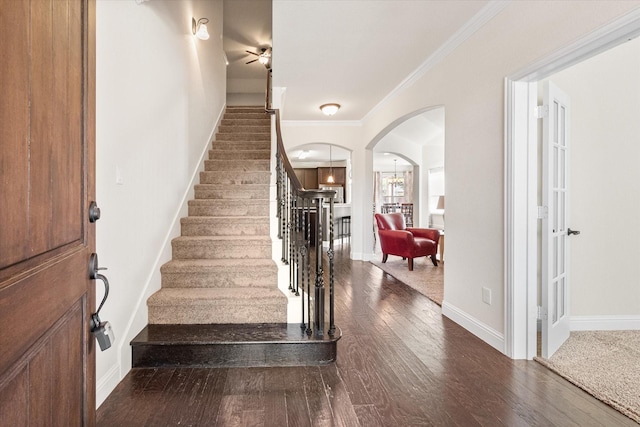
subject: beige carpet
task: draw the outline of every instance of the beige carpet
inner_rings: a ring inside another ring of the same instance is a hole
[[[438,268],[433,265],[430,259],[423,257],[414,259],[414,271],[408,271],[407,260],[402,260],[402,258],[390,255],[386,263],[382,263],[379,258],[370,262],[375,265],[392,276],[416,290],[437,304],[442,305],[444,289],[444,262],[439,262]]]
[[[640,331],[573,331],[565,344],[549,359],[536,358],[536,360],[600,400],[616,409],[635,421],[640,423]]]

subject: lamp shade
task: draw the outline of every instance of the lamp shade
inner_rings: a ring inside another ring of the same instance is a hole
[[[206,24],[200,24],[197,32],[196,33],[196,37],[197,37],[202,40],[207,40],[211,37],[210,36],[208,32]]]
[[[208,40],[210,37],[206,25],[210,20],[206,18],[201,18],[196,21],[195,18],[192,18],[192,33],[199,39],[204,40]]]
[[[439,195],[437,204],[436,209],[444,210],[445,208],[445,200],[444,196],[440,196]]]

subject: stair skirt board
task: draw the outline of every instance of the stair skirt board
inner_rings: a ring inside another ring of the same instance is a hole
[[[332,337],[326,334],[322,337],[308,336],[301,328],[299,324],[273,324],[192,325],[148,325],[131,341],[132,351],[132,367],[248,367],[309,366],[329,364],[336,360],[337,341],[341,338],[341,331],[338,327]]]

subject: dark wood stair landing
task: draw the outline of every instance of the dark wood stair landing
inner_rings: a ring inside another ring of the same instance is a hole
[[[152,324],[147,326],[131,341],[132,351],[132,367],[271,367],[324,365],[335,361],[337,352],[337,342],[342,335],[338,327],[333,337],[325,333],[324,337],[309,336],[301,329],[299,324],[171,324]]]

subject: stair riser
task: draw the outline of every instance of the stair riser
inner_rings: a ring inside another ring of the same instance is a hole
[[[268,123],[255,125],[245,124],[241,125],[239,124],[231,125],[221,124],[218,129],[219,134],[234,133],[271,133],[271,128],[270,123],[266,122]]]
[[[266,141],[270,141],[271,137],[270,133],[217,133],[216,136],[216,142],[223,141],[257,141],[261,142]]]
[[[286,311],[287,299],[280,299],[276,301],[262,300],[258,303],[254,301],[248,302],[219,300],[211,304],[199,305],[178,303],[174,305],[152,306],[148,307],[149,324],[214,324],[237,323],[276,323],[282,321],[282,313]]]
[[[209,221],[206,223],[189,223],[185,221],[181,226],[181,236],[255,236],[260,235],[262,236],[269,235],[269,225],[268,221],[263,221],[259,222],[253,221],[246,221],[246,223],[239,223],[239,221],[224,221],[219,220],[215,221]]]
[[[132,364],[133,368],[190,367],[225,368],[232,367],[276,367],[315,366],[326,365],[335,361],[337,356],[337,343],[333,342],[328,344],[312,345],[297,343],[267,343],[188,345],[160,346],[137,346],[133,349]]]
[[[237,106],[227,106],[225,112],[228,113],[236,113],[240,112],[247,113],[261,113],[265,114],[265,108],[262,106],[250,105],[246,105],[244,106],[241,105]]]
[[[270,115],[264,112],[259,113],[249,112],[231,112],[227,111],[224,115],[223,119],[228,119],[230,120],[235,119],[239,119],[244,121],[256,119],[261,120],[270,120]]]
[[[212,151],[235,151],[240,152],[260,150],[270,150],[271,146],[271,141],[214,141],[212,147]]]
[[[172,250],[173,259],[248,259],[271,258],[272,250],[271,243],[239,241],[230,240],[218,241],[209,240],[205,241],[195,241],[181,241],[172,243]]]
[[[208,172],[206,171],[200,173],[200,184],[218,184],[229,185],[252,184],[264,184],[268,185],[270,183],[271,175],[269,171],[263,172],[239,172],[239,173],[231,171],[212,171]]]
[[[259,204],[253,204],[249,203],[241,204],[235,201],[231,203],[201,204],[189,204],[188,210],[189,216],[269,216],[269,207],[267,203],[263,202]]]
[[[249,171],[253,172],[260,171],[270,171],[270,164],[269,160],[250,160],[205,160],[205,171],[235,171],[233,172]]]
[[[297,325],[281,323],[256,325],[240,323],[211,325],[201,324],[182,325],[176,324],[151,324],[144,328],[131,342],[134,367],[200,367],[303,366],[325,365],[336,360],[337,341],[341,339],[342,333],[338,327],[333,335],[309,336]]]
[[[229,119],[223,118],[220,123],[220,126],[226,126],[224,127],[235,126],[261,126],[259,127],[267,126],[271,127],[271,122],[269,118],[257,119]]]
[[[236,150],[229,151],[225,150],[209,150],[209,160],[270,160],[271,156],[270,150],[242,150],[244,151]]]
[[[174,273],[162,272],[162,288],[220,288],[243,287],[251,288],[256,287],[272,287],[277,281],[277,272],[275,268],[267,270],[263,268],[255,268],[248,263],[240,268],[225,267],[221,267],[200,272],[178,272]]]
[[[254,200],[259,199],[268,199],[270,194],[268,185],[261,185],[254,188],[232,188],[215,185],[195,185],[195,199],[222,199],[226,200],[235,199],[241,199],[245,200],[250,199]]]

